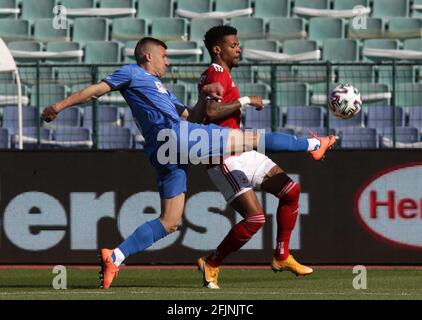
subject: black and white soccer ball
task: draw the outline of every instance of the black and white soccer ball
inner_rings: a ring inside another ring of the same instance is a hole
[[[331,91],[328,101],[328,105],[330,110],[337,118],[344,119],[349,119],[353,117],[361,111],[362,105],[362,101],[361,96],[359,92],[356,88],[349,84],[340,84]]]

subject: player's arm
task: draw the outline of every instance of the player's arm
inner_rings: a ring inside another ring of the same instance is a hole
[[[105,82],[101,82],[90,86],[86,88],[71,95],[65,99],[45,108],[42,113],[42,117],[44,121],[48,122],[52,121],[56,118],[58,113],[67,108],[75,105],[87,103],[93,99],[96,99],[107,93],[111,91],[110,85]]]
[[[208,101],[213,100],[218,100],[222,99],[223,94],[224,90],[220,83],[212,83],[203,86],[200,92],[198,101],[195,106],[191,109],[186,108],[182,114],[182,118],[192,122],[202,123],[204,118],[205,118]]]
[[[206,115],[211,119],[218,119],[223,118],[229,115],[247,105],[250,105],[256,108],[256,110],[263,110],[264,106],[261,96],[246,96],[229,103],[224,103],[210,100],[207,105],[206,110]]]

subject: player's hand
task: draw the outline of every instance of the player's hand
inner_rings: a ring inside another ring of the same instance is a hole
[[[204,85],[202,89],[202,93],[213,98],[214,99],[218,101],[223,99],[224,89],[220,83],[218,82],[214,83],[212,83],[210,84]]]
[[[249,97],[251,101],[250,105],[254,106],[256,110],[261,111],[265,106],[263,102],[262,97],[258,96],[251,96]]]
[[[53,106],[46,107],[43,111],[41,116],[42,118],[45,122],[50,122],[56,119],[57,115],[57,113]]]

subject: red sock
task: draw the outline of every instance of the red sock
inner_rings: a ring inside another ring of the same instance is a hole
[[[275,252],[274,256],[280,260],[284,260],[288,258],[289,254],[289,243],[291,235],[297,220],[299,205],[300,186],[296,183],[290,179],[288,180],[278,196],[280,200],[279,205],[277,211],[277,243]]]
[[[229,254],[238,250],[264,225],[265,221],[265,217],[262,213],[260,214],[252,215],[241,221],[233,227],[224,239],[217,248],[207,259],[207,261],[211,266],[216,267],[220,266],[224,258],[226,258]]]

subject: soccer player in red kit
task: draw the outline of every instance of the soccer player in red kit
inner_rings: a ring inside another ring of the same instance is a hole
[[[277,271],[289,270],[295,274],[304,276],[313,273],[312,269],[297,262],[289,252],[289,241],[297,219],[299,207],[300,186],[295,182],[276,164],[266,156],[255,151],[249,151],[241,154],[225,157],[221,163],[216,165],[209,165],[208,173],[215,186],[220,190],[231,207],[241,214],[244,219],[234,226],[217,248],[206,258],[199,258],[197,264],[203,275],[204,286],[213,289],[218,289],[218,275],[222,262],[229,254],[238,250],[264,225],[265,221],[264,211],[258,200],[254,189],[262,190],[270,193],[279,198],[279,205],[277,211],[277,244],[271,264],[272,270]],[[231,77],[230,72],[233,67],[237,67],[240,59],[240,49],[236,29],[230,26],[219,25],[214,27],[206,32],[204,42],[212,58],[212,63],[201,76],[198,85],[199,91],[205,84],[219,82],[224,89],[223,99],[219,101],[210,100],[207,105],[207,114],[205,122],[233,128],[240,128],[241,114],[240,109],[246,105],[254,106],[258,111],[264,108],[262,98],[258,96],[241,97],[238,89]],[[311,156],[321,143],[333,144],[336,139],[331,136],[325,137],[314,137],[308,140]]]

